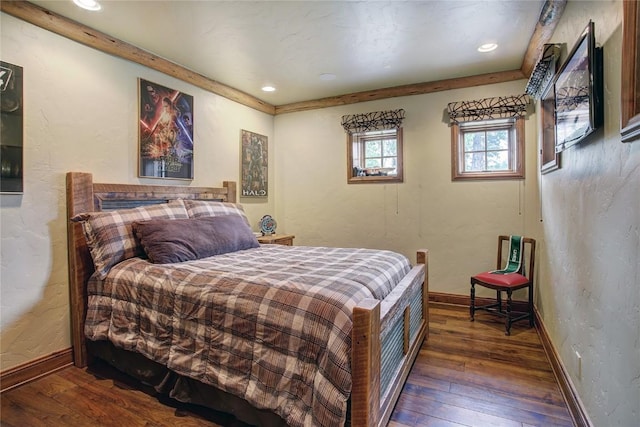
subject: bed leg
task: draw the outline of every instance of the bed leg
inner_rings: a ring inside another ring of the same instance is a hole
[[[429,330],[428,326],[429,322],[429,300],[428,296],[429,292],[429,261],[428,263],[429,251],[426,249],[422,249],[417,251],[417,263],[424,265],[424,271],[425,275],[422,292],[423,298],[423,318],[427,326],[426,329],[425,340],[428,340],[429,334]]]
[[[78,367],[85,367],[89,361],[84,334],[84,321],[86,313],[86,283],[90,273],[85,266],[92,265],[90,254],[86,244],[81,224],[67,221],[68,255],[69,285],[71,312],[71,333],[74,363]],[[70,218],[79,213],[94,211],[93,188],[92,174],[87,173],[69,172],[66,176],[67,198],[67,217]]]
[[[378,425],[380,405],[380,302],[373,299],[366,299],[353,309],[352,354],[352,383],[351,406],[351,427],[369,427]]]

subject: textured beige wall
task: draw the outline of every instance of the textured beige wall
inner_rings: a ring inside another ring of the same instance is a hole
[[[555,346],[567,369],[594,426],[640,426],[640,141],[622,145],[620,135],[620,100],[622,20],[622,3],[618,1],[570,1],[552,39],[555,43],[566,43],[562,56],[563,60],[590,19],[594,21],[597,44],[604,47],[605,98],[605,125],[589,140],[562,153],[562,168],[540,178],[543,226],[538,308]],[[575,355],[576,351],[582,356],[581,373]]]
[[[23,195],[1,195],[0,357],[3,370],[71,346],[67,275],[65,201],[65,174],[68,170],[93,172],[95,182],[189,184],[184,181],[141,180],[137,178],[137,78],[141,77],[182,91],[194,96],[195,142],[195,185],[220,186],[223,180],[239,180],[240,128],[267,135],[273,149],[273,118],[159,73],[88,48],[4,14],[0,13],[2,60],[24,68],[24,104],[25,108],[24,145],[25,190]],[[274,198],[245,203],[250,220],[256,224],[263,212],[271,210]]]
[[[590,18],[595,21],[598,40],[605,47],[606,125],[587,143],[563,152],[562,169],[540,177],[537,170],[535,114],[526,120],[527,181],[451,183],[450,176],[450,133],[442,118],[447,102],[522,93],[524,81],[282,115],[274,119],[148,69],[97,52],[0,13],[2,60],[25,67],[25,195],[0,197],[1,254],[0,299],[0,369],[6,369],[70,346],[67,284],[64,173],[70,170],[92,171],[97,181],[136,183],[136,153],[137,77],[143,77],[195,95],[197,155],[194,185],[218,185],[223,180],[238,179],[239,130],[243,128],[270,136],[270,198],[266,201],[242,200],[254,224],[265,213],[275,214],[280,231],[297,234],[296,244],[392,248],[414,258],[416,249],[425,247],[431,250],[431,288],[435,291],[467,295],[469,275],[493,264],[496,234],[523,233],[539,239],[537,304],[554,343],[595,426],[640,425],[640,276],[639,272],[640,176],[640,142],[621,144],[619,136],[621,1],[570,1],[553,40],[570,48]],[[339,124],[341,115],[404,107],[405,182],[401,184],[346,185],[346,138]],[[582,375],[576,373],[575,350],[582,355]]]
[[[296,245],[357,246],[394,249],[414,259],[417,248],[430,249],[430,287],[432,291],[469,295],[469,275],[494,267],[498,234],[533,234],[538,226],[539,210],[537,195],[536,117],[532,114],[526,121],[526,180],[451,182],[451,131],[443,119],[448,102],[524,93],[525,80],[508,83],[379,101],[276,116],[275,125],[278,148],[276,155],[277,218],[283,223],[286,232],[296,234]],[[404,108],[407,114],[403,124],[404,144],[404,182],[397,184],[346,184],[346,136],[340,124],[341,115]],[[478,294],[487,294],[483,288]]]

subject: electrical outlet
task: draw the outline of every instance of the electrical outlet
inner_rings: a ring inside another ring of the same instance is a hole
[[[579,352],[575,350],[575,360],[576,374],[578,379],[581,380],[582,378],[582,358]]]

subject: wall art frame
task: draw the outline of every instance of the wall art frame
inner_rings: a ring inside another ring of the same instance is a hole
[[[24,190],[24,145],[24,139],[23,76],[23,67],[0,61],[0,118],[1,122],[0,141],[0,194],[22,194]]]
[[[268,138],[269,137],[245,130],[241,130],[241,193],[241,197],[264,198],[268,196]]]
[[[622,66],[621,107],[621,136],[622,142],[640,141],[640,8],[636,0],[625,0],[623,3],[623,17]]]
[[[552,171],[560,168],[560,163],[561,153],[555,150],[555,94],[553,88],[553,83],[557,73],[558,60],[561,52],[561,44],[549,43],[544,45],[542,53],[531,74],[525,90],[528,95],[540,101],[540,106],[541,112],[539,126],[539,165],[541,174],[545,174]]]
[[[556,143],[555,138],[555,100],[553,84],[549,84],[549,86],[544,90],[540,99],[541,115],[541,123],[540,162],[540,170],[541,174],[545,174],[561,168],[561,152],[555,150]]]
[[[142,178],[160,178],[194,180],[194,137],[193,96],[184,93],[143,79],[139,77],[139,165],[138,176]]]

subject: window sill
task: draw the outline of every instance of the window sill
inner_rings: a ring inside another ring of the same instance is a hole
[[[403,178],[395,176],[359,176],[357,177],[349,177],[347,181],[348,184],[385,183],[399,183],[403,182]]]
[[[522,174],[511,172],[492,172],[490,173],[465,173],[453,176],[452,179],[454,181],[477,180],[522,180],[526,177]]]

